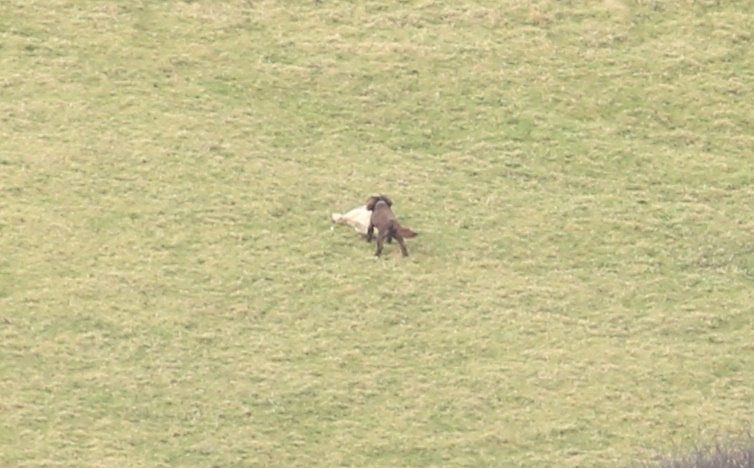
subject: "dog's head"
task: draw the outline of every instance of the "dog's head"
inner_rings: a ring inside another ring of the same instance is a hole
[[[371,196],[367,201],[366,206],[367,210],[372,211],[374,210],[376,205],[381,201],[386,203],[390,208],[392,205],[392,200],[386,196],[380,194],[376,196]]]

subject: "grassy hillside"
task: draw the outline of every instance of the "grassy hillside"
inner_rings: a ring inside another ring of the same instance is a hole
[[[0,465],[9,466],[621,466],[751,428],[754,393],[754,204],[754,50],[752,1],[547,1],[469,2],[225,1],[7,0],[0,3],[0,410]],[[401,221],[422,234],[409,242],[409,259],[389,244],[382,259],[350,229],[329,224],[330,212],[349,210],[377,191],[391,195]]]

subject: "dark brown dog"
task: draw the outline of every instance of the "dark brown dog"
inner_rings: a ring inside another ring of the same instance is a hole
[[[367,233],[367,242],[371,241],[375,227],[378,229],[377,242],[377,249],[375,255],[379,257],[383,251],[384,241],[386,240],[390,243],[394,237],[397,240],[400,246],[403,256],[409,256],[404,239],[414,237],[418,234],[411,230],[401,226],[391,209],[392,202],[388,197],[381,195],[371,197],[367,200],[366,209],[372,212],[370,223]]]

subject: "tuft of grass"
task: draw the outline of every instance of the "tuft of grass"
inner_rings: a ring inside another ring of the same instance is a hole
[[[698,447],[691,454],[674,458],[669,458],[656,465],[663,468],[747,468],[754,467],[754,441],[749,437],[745,442],[721,443],[719,442],[713,446]]]
[[[0,464],[102,466],[388,466],[614,466],[645,459],[662,445],[685,447],[748,427],[754,398],[752,194],[754,56],[751,1],[396,2],[175,1],[155,2],[6,0],[0,3],[0,383]],[[400,222],[422,233],[408,245],[412,256],[403,260],[393,244],[380,261],[352,230],[330,225],[329,213],[350,209],[378,191],[392,196]]]

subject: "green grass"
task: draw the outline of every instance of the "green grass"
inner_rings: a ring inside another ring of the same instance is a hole
[[[623,466],[751,428],[754,373],[754,204],[754,106],[753,2],[749,1],[386,2],[306,1],[148,2],[52,0],[6,0],[0,6],[0,465],[11,466]],[[391,195],[401,222],[420,232],[405,260],[391,244],[382,259],[350,229],[329,224],[329,213],[351,209],[376,191]]]

